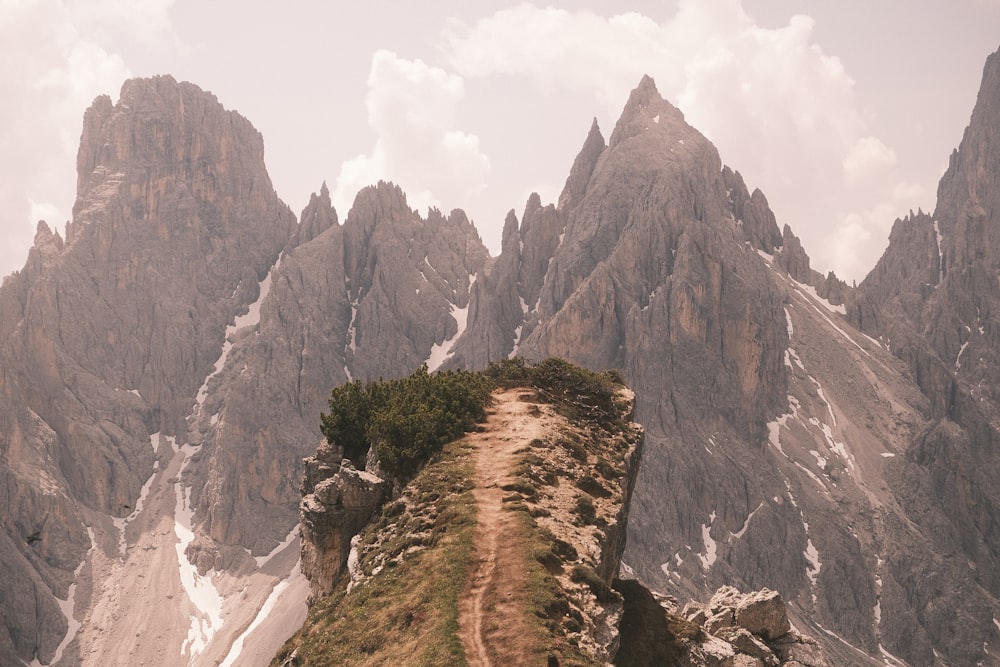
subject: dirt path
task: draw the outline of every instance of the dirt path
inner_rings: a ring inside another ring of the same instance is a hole
[[[518,400],[519,390],[498,393],[484,432],[471,434],[467,440],[473,445],[476,464],[474,496],[477,504],[477,525],[474,544],[473,571],[459,607],[459,633],[471,667],[488,667],[525,664],[538,656],[531,656],[530,635],[527,631],[525,599],[526,544],[518,513],[503,510],[503,485],[513,480],[512,473],[523,451],[533,439],[543,437],[547,417],[531,414],[531,405]]]

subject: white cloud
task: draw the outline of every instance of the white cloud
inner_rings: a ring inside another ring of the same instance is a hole
[[[897,183],[894,151],[872,134],[855,94],[853,82],[838,59],[825,53],[814,40],[812,18],[799,15],[780,28],[762,28],[744,9],[741,0],[681,0],[676,14],[661,23],[632,12],[607,18],[590,11],[569,11],[524,4],[499,11],[472,24],[451,22],[444,35],[446,61],[467,79],[500,75],[527,77],[543,92],[563,90],[590,95],[608,113],[617,113],[644,72],[653,76],[662,95],[680,108],[688,120],[716,144],[724,161],[742,172],[749,186],[763,189],[780,221],[791,225],[820,269],[833,268],[841,275],[860,278],[873,265],[887,239],[881,233],[900,212],[884,208],[898,202],[889,194]],[[853,252],[834,252],[825,242],[832,229],[843,226],[842,243],[854,243]],[[873,228],[874,216],[887,213],[889,219]],[[927,202],[909,202],[905,208]]]
[[[860,137],[849,150],[842,162],[845,180],[849,185],[857,185],[884,178],[890,170],[896,166],[896,157],[895,152],[878,139],[870,136]]]
[[[342,165],[332,197],[341,216],[346,214],[358,190],[379,180],[391,180],[404,189],[411,207],[420,208],[444,204],[450,207],[459,206],[485,188],[490,166],[488,158],[480,149],[478,137],[456,129],[457,109],[465,94],[462,77],[416,60],[404,59],[389,51],[379,50],[373,56],[366,100],[369,124],[377,136],[371,152],[353,158]]]
[[[0,0],[0,87],[7,103],[0,106],[0,232],[6,241],[0,246],[0,276],[22,266],[39,216],[43,214],[52,227],[60,226],[69,218],[76,180],[74,169],[84,110],[98,94],[116,91],[130,73],[123,57],[115,50],[114,41],[123,39],[151,44],[165,34],[169,26],[168,11],[174,0],[153,0],[137,3],[124,0],[69,1],[47,0]]]

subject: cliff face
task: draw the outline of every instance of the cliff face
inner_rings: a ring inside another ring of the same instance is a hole
[[[65,242],[42,223],[27,266],[0,290],[5,334],[0,354],[6,395],[0,485],[6,498],[4,554],[9,576],[3,578],[5,607],[20,612],[4,615],[7,632],[0,632],[0,653],[13,659],[49,661],[65,654],[68,623],[73,626],[73,581],[93,551],[118,548],[112,519],[129,516],[159,455],[150,433],[182,438],[197,389],[217,356],[226,322],[256,297],[254,290],[286,242],[295,220],[274,193],[264,168],[262,139],[247,121],[192,85],[162,77],[125,84],[118,105],[101,96],[87,112],[78,160],[78,197]],[[55,602],[68,597],[68,612]]]
[[[984,638],[993,635],[988,623],[995,618],[1000,587],[996,566],[1000,545],[993,528],[1000,517],[1000,459],[996,457],[998,437],[998,333],[996,325],[1000,292],[996,277],[999,265],[995,250],[1000,242],[995,180],[1000,168],[996,151],[1000,118],[1000,56],[993,54],[985,64],[982,85],[970,123],[939,184],[937,207],[933,214],[917,213],[895,222],[886,253],[849,302],[851,320],[870,335],[882,341],[899,358],[930,403],[929,417],[907,451],[905,467],[891,480],[893,490],[923,508],[914,518],[931,542],[923,557],[908,557],[898,564],[904,577],[937,582],[954,578],[962,582],[957,588],[936,589],[934,594],[925,586],[908,591],[921,612],[923,658],[929,655],[927,644],[946,645],[963,661],[981,660],[979,652],[953,635],[948,617],[958,608],[962,619]],[[945,549],[946,542],[961,554],[959,563],[950,560],[944,573],[940,561],[927,554]]]
[[[0,417],[0,488],[9,500],[0,547],[9,576],[0,585],[9,607],[0,636],[0,663],[107,660],[159,659],[175,653],[193,664],[222,659],[279,581],[298,571],[282,555],[295,553],[302,461],[319,439],[319,419],[331,387],[352,378],[404,375],[423,362],[441,364],[464,322],[471,287],[488,254],[464,213],[416,215],[399,189],[384,182],[361,192],[342,226],[324,186],[303,211],[299,224],[275,195],[263,163],[263,141],[249,122],[191,84],[159,77],[125,82],[118,103],[101,96],[87,112],[78,160],[78,198],[65,240],[41,223],[27,265],[1,288],[0,393],[8,399]],[[98,628],[164,598],[177,599],[166,613],[177,630],[164,633],[104,633]],[[154,552],[165,559],[154,566],[173,573],[141,593],[119,598],[127,573],[151,567]],[[234,580],[244,582],[247,603],[236,607]]]
[[[702,600],[721,584],[779,590],[802,627],[813,627],[828,654],[851,662],[863,659],[840,640],[874,657],[886,653],[918,665],[935,661],[934,651],[959,664],[983,659],[983,642],[995,640],[989,610],[996,608],[992,540],[981,538],[994,518],[993,406],[984,370],[991,353],[989,315],[988,281],[990,240],[971,231],[988,229],[990,116],[978,107],[969,131],[942,184],[942,210],[964,210],[952,227],[919,214],[895,228],[889,252],[856,294],[833,275],[818,275],[789,227],[780,232],[761,192],[750,193],[738,173],[722,166],[715,149],[643,80],[633,93],[606,147],[593,126],[556,208],[529,199],[521,226],[509,215],[501,256],[490,265],[472,300],[470,327],[456,348],[455,363],[474,364],[494,355],[563,356],[587,365],[621,368],[637,396],[637,413],[646,428],[648,446],[638,482],[626,561],[645,582],[660,590]],[[544,257],[547,264],[535,302],[523,276],[534,275],[526,257]],[[560,234],[555,246],[536,233],[539,218]],[[991,108],[990,66],[979,107]],[[976,383],[963,392],[954,374],[974,376]],[[968,610],[957,625],[943,619],[957,609]],[[941,607],[930,602],[946,588],[953,591]],[[944,544],[952,540],[965,545],[961,556]]]

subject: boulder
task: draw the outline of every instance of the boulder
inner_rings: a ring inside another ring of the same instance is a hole
[[[790,630],[790,626],[785,605],[779,593],[766,589],[745,595],[737,604],[735,613],[737,625],[767,640],[773,640],[783,636]]]

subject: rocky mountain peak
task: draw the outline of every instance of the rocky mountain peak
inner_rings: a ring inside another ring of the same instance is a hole
[[[626,140],[652,129],[672,134],[688,135],[692,129],[687,124],[681,111],[661,97],[652,78],[644,74],[637,87],[633,89],[611,136],[608,147],[613,147]]]
[[[43,262],[54,260],[64,250],[64,245],[63,240],[57,231],[53,232],[44,220],[40,220],[37,225],[33,243],[32,251],[38,253]]]
[[[558,209],[574,206],[582,197],[599,158],[606,148],[606,144],[595,116],[584,143],[573,164],[558,202]]]
[[[339,224],[337,214],[332,204],[328,187],[324,180],[321,187],[319,194],[313,193],[308,204],[300,216],[300,222],[296,234],[296,240],[295,245],[303,244],[317,237],[331,227]]]

